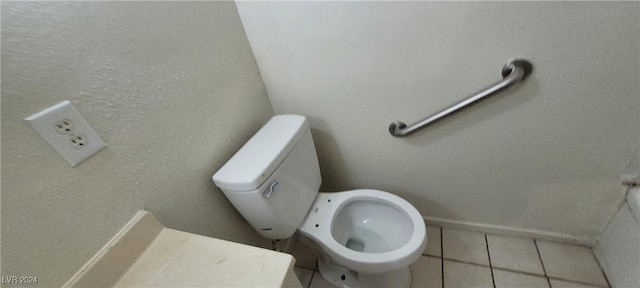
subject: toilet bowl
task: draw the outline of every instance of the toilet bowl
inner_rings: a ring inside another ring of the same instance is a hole
[[[357,272],[368,273],[378,273],[387,272],[407,267],[421,256],[427,241],[424,220],[417,210],[405,200],[390,193],[377,190],[364,189],[333,193],[319,193],[302,225],[299,229],[300,233],[314,241],[334,262]]]
[[[426,228],[420,213],[406,200],[387,192],[369,189],[362,189],[331,193],[319,193],[321,176],[315,148],[306,118],[299,115],[276,115],[269,120],[239,151],[213,175],[212,179],[234,206],[259,234],[269,239],[287,239],[297,231],[309,240],[319,253],[319,267],[321,275],[331,283],[339,287],[366,287],[379,286],[410,287],[411,277],[408,266],[419,258],[427,242]]]

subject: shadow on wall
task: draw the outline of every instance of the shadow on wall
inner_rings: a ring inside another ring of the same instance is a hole
[[[326,132],[327,122],[321,118],[313,117],[306,117],[310,123],[311,129],[312,136],[316,150],[321,172],[322,180],[320,191],[342,191],[354,188],[346,188],[349,184],[343,183],[339,183],[338,179],[340,179],[339,174],[347,172],[340,148],[336,141],[334,136],[330,133]]]
[[[399,191],[392,185],[385,185],[378,187],[363,187],[352,184],[339,181],[341,173],[346,173],[346,169],[344,159],[335,138],[331,133],[325,132],[327,125],[326,121],[320,118],[314,117],[308,117],[309,122],[315,127],[320,128],[311,128],[311,131],[320,165],[323,180],[320,189],[321,192],[338,192],[356,189],[375,189],[389,192],[399,196],[411,203],[425,203],[433,210],[426,212],[422,211],[423,216],[432,215],[452,215],[452,211],[437,203],[419,196],[414,193],[405,193],[405,191]],[[430,189],[426,186],[425,189]]]
[[[539,95],[539,83],[535,76],[536,71],[534,70],[533,75],[523,82],[511,87],[506,90],[482,100],[451,115],[405,138],[406,143],[416,146],[424,146],[429,144],[446,138],[470,127],[477,123],[481,123],[498,116],[517,106],[522,105],[532,100],[534,95]],[[410,125],[424,118],[448,107],[429,108],[429,112],[425,112],[425,117],[418,119],[407,119],[406,124]],[[450,106],[459,102],[482,90],[470,91],[468,95],[451,97],[456,101],[450,104]]]

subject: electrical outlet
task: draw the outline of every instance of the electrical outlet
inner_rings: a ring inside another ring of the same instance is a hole
[[[71,142],[73,147],[77,149],[83,148],[89,144],[88,138],[82,134],[72,134],[70,140]]]
[[[33,128],[69,162],[72,167],[74,167],[106,146],[105,142],[101,139],[89,124],[72,105],[69,101],[64,101],[26,118]]]
[[[74,129],[73,125],[73,121],[70,120],[65,118],[65,119],[60,120],[55,123],[55,128],[57,132],[64,135],[69,133],[70,132]]]

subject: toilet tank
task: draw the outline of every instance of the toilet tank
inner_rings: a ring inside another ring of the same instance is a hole
[[[272,239],[283,239],[291,237],[302,223],[316,196],[321,182],[321,177],[315,148],[306,117],[298,115],[275,115],[227,162],[212,177],[215,183],[239,212],[262,236]]]

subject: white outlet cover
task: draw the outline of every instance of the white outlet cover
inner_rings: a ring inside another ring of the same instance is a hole
[[[106,146],[105,143],[94,130],[69,101],[64,101],[30,116],[26,119],[35,130],[67,160],[72,167],[76,167],[80,163],[93,155]],[[61,121],[65,123],[65,127],[56,127]],[[80,143],[76,140],[81,139]]]

